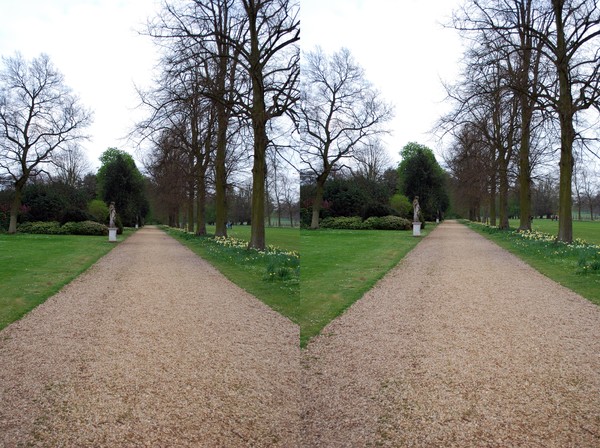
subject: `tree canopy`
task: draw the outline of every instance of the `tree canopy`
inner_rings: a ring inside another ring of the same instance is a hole
[[[127,226],[133,226],[148,213],[149,208],[144,189],[144,179],[131,155],[116,148],[109,148],[99,157],[102,164],[98,172],[97,178],[100,196],[106,203],[114,202],[118,214],[123,224]]]
[[[418,196],[423,215],[426,220],[434,220],[438,214],[445,212],[449,204],[449,199],[446,189],[446,174],[437,162],[432,151],[426,146],[411,142],[404,147],[401,151],[402,160],[398,168],[400,192],[411,200]]]

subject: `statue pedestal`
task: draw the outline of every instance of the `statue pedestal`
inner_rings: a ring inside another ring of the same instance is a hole
[[[116,242],[117,240],[117,228],[109,228],[109,242]]]
[[[419,236],[422,234],[420,233],[421,227],[421,222],[413,222],[413,236]]]

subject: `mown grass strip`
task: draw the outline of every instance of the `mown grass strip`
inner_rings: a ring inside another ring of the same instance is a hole
[[[381,278],[392,268],[425,236],[430,232],[433,226],[429,224],[420,238],[412,236],[412,231],[340,230],[301,230],[300,237],[302,256],[301,289],[298,313],[301,330],[301,347],[305,346],[311,338],[319,334],[326,325],[341,314],[350,306],[359,299]]]
[[[116,245],[108,242],[107,236],[86,236],[66,235],[0,234],[0,330],[15,321],[56,293],[64,286],[86,270]],[[119,236],[120,242],[132,232],[126,231],[124,236]]]
[[[463,221],[466,225],[515,255],[549,278],[574,291],[596,304],[600,306],[600,245],[582,241],[580,238],[574,243],[569,245],[555,241],[554,235],[535,230],[530,233],[519,233],[513,230],[502,230],[477,223]],[[574,222],[574,235],[585,235],[590,229],[588,223]],[[591,233],[592,239],[595,243],[600,239],[597,233]],[[535,220],[533,229],[537,229]],[[595,227],[600,230],[600,225]]]
[[[226,239],[215,238],[211,235],[199,237],[174,228],[162,227],[165,231],[214,266],[232,282],[255,296],[273,309],[296,323],[300,321],[299,311],[300,289],[299,278],[300,260],[297,252],[288,246],[295,246],[293,235],[290,229],[282,228],[266,228],[267,238],[271,247],[266,253],[247,249],[247,239],[249,239],[249,228],[239,226],[229,230],[227,234],[239,236]],[[286,244],[286,247],[274,247],[271,242],[280,242]],[[295,228],[295,233],[298,234],[299,230]]]

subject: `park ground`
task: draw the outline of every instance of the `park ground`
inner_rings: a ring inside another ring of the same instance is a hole
[[[393,233],[360,234],[375,245],[379,258],[371,273],[348,282],[346,289],[358,299],[365,291],[351,291],[356,281],[376,285],[347,311],[333,310],[334,320],[300,352],[297,343],[302,329],[257,301],[158,230],[146,229],[127,240],[54,297],[0,334],[1,384],[0,432],[7,447],[27,443],[40,446],[81,446],[122,446],[178,440],[180,446],[439,446],[592,446],[600,440],[599,387],[600,320],[597,307],[529,268],[519,260],[460,225],[446,222],[422,240]],[[300,235],[300,245],[313,241],[313,257],[321,259],[327,238],[346,248],[334,253],[338,279],[361,268],[351,263],[372,248],[351,233],[322,231]],[[376,281],[420,240],[416,248],[380,281]],[[178,255],[169,255],[175,243]]]

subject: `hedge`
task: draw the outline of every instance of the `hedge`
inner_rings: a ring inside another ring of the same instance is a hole
[[[61,226],[59,222],[53,221],[48,222],[28,222],[20,224],[17,231],[21,233],[38,234],[63,235],[69,234],[74,235],[82,235],[103,236],[108,235],[108,226],[93,221],[69,222]]]
[[[412,228],[412,224],[408,219],[390,215],[391,216],[377,217],[370,217],[363,221],[360,217],[331,217],[323,219],[320,224],[321,228],[355,230],[409,230]]]

